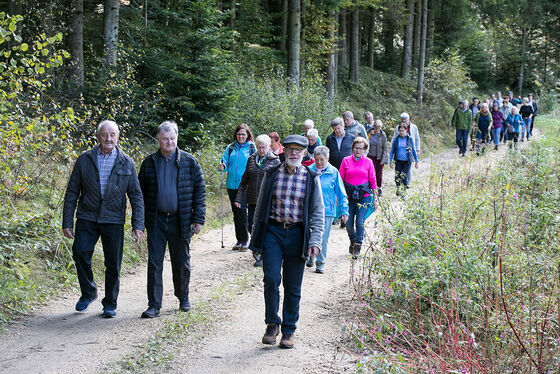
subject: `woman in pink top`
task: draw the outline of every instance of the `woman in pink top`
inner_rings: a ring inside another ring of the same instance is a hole
[[[349,249],[350,253],[355,259],[360,252],[364,236],[364,223],[369,209],[373,207],[377,208],[377,188],[373,163],[366,155],[367,151],[369,145],[367,139],[357,136],[352,145],[352,155],[344,158],[341,164],[339,172],[342,178],[348,196],[349,206],[348,220],[346,225],[346,229],[351,243]]]

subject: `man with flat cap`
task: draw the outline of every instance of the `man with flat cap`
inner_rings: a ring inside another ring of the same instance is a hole
[[[299,304],[301,296],[301,288],[306,259],[320,254],[324,222],[324,207],[321,190],[320,180],[317,174],[301,164],[308,145],[308,139],[299,135],[289,135],[283,142],[285,158],[283,163],[267,170],[262,183],[257,203],[250,245],[251,250],[262,254],[264,278],[265,315],[266,331],[262,339],[262,344],[274,345],[281,326],[282,336],[279,348],[293,348],[296,326],[299,316]],[[282,281],[284,291],[282,319],[278,315],[280,295],[279,286]]]

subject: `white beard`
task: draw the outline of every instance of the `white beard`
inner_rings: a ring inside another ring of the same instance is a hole
[[[301,166],[302,158],[300,158],[296,161],[295,161],[288,159],[285,160],[287,165],[291,167],[292,168],[299,168],[297,167]]]

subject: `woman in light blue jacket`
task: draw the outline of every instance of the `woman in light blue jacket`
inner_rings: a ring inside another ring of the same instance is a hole
[[[253,136],[248,125],[242,123],[236,127],[233,138],[234,142],[228,145],[225,150],[220,161],[219,167],[223,172],[227,172],[226,186],[233,214],[235,231],[237,242],[233,247],[234,250],[246,251],[248,248],[248,218],[247,211],[246,196],[244,196],[240,209],[234,205],[239,185],[244,174],[249,156],[257,150],[253,141]]]
[[[327,253],[327,245],[333,220],[341,215],[342,222],[346,222],[348,218],[348,200],[342,179],[337,169],[328,162],[329,156],[329,149],[325,146],[318,146],[314,151],[315,163],[310,166],[310,169],[316,172],[320,177],[321,186],[325,210],[325,215],[324,228],[322,240],[322,248],[320,254],[316,256],[316,272],[322,274],[324,271],[324,265]],[[307,263],[308,268],[314,266],[312,257]]]

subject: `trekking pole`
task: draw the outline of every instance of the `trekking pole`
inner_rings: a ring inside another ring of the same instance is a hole
[[[224,213],[224,204],[223,187],[223,183],[224,175],[223,177],[224,172],[220,169],[221,179],[220,189],[221,193],[221,212],[220,216],[221,224],[221,248],[224,248],[224,225],[223,221]]]

